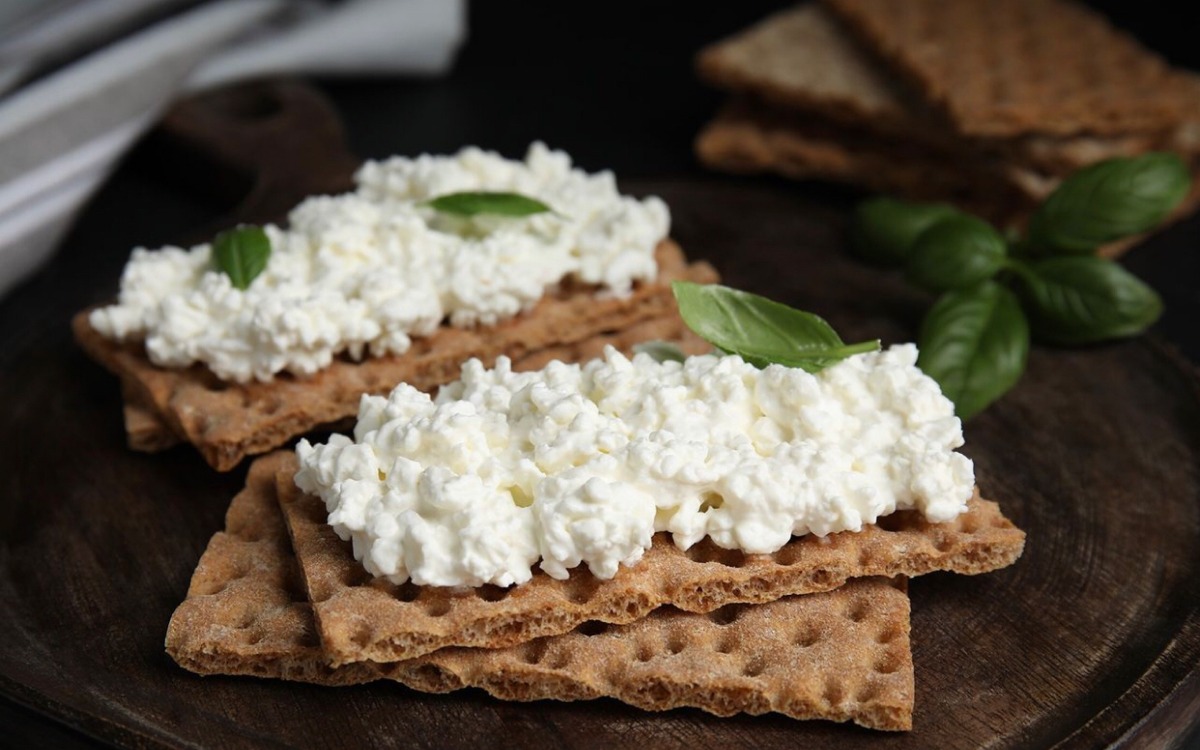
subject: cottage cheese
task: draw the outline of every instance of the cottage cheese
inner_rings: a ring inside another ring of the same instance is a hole
[[[354,438],[336,435],[323,445],[298,444],[297,486],[324,499],[332,526],[371,574],[426,585],[508,585],[529,580],[535,563],[556,579],[582,563],[602,579],[639,560],[656,531],[669,532],[682,550],[707,536],[720,546],[758,554],[776,551],[794,535],[855,530],[894,510],[916,508],[934,523],[949,520],[965,510],[974,482],[972,462],[952,450],[963,443],[960,421],[934,381],[916,369],[917,348],[904,344],[885,351],[853,356],[815,375],[775,364],[759,370],[736,356],[704,356],[659,363],[643,353],[629,359],[610,347],[603,358],[582,366],[554,362],[539,372],[515,373],[503,357],[491,371],[471,359],[459,381],[443,387],[436,398],[401,384],[387,397],[363,396]]]
[[[143,340],[151,361],[170,368],[203,363],[223,380],[268,380],[282,370],[305,376],[324,368],[341,352],[357,357],[406,352],[413,336],[428,335],[446,319],[454,326],[489,325],[530,308],[551,287],[570,276],[617,295],[627,293],[635,281],[655,278],[654,248],[667,234],[670,214],[658,198],[639,200],[620,195],[610,171],[589,175],[572,167],[569,156],[535,142],[522,163],[469,147],[450,157],[425,156],[366,163],[356,175],[357,190],[350,194],[309,198],[290,213],[288,227],[265,226],[273,250],[266,268],[244,292],[233,287],[225,274],[213,267],[210,245],[135,250],[123,274],[118,304],[96,310],[89,321],[102,335],[120,341]],[[555,211],[522,218],[479,216],[468,219],[441,214],[420,203],[448,193],[479,190],[517,192],[543,201]]]

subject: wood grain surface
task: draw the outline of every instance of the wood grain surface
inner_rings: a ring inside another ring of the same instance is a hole
[[[125,449],[117,383],[72,346],[66,324],[69,312],[115,291],[116,277],[96,277],[88,289],[48,299],[26,314],[42,325],[0,329],[0,568],[0,695],[101,740],[133,746],[462,747],[728,747],[929,748],[1156,747],[1169,743],[1194,722],[1200,709],[1200,464],[1200,383],[1192,367],[1153,339],[1069,351],[1034,348],[1025,378],[1015,390],[968,424],[966,453],[975,460],[979,485],[1029,534],[1025,555],[1013,568],[982,577],[927,576],[911,585],[917,700],[914,731],[896,737],[824,722],[800,723],[776,716],[721,719],[688,709],[651,715],[613,702],[507,704],[473,691],[432,697],[387,684],[335,689],[245,678],[197,677],[178,668],[162,651],[165,626],[210,535],[216,530],[245,470],[217,475],[187,446],[151,456]],[[622,182],[625,191],[663,196],[673,210],[673,233],[690,255],[715,262],[727,282],[821,314],[849,339],[881,337],[887,343],[910,340],[928,299],[896,275],[861,265],[845,254],[846,211],[778,181],[714,179]],[[350,162],[338,155],[336,127],[320,145],[274,150],[306,177],[296,186],[256,172],[263,149],[238,152],[238,167],[248,182],[273,186],[243,206],[244,219],[255,220],[295,201],[291,188],[344,184]],[[287,108],[249,101],[226,111],[288,139]],[[242,137],[211,123],[196,133],[179,124],[170,133],[205,149],[215,126],[225,139]],[[303,161],[310,148],[323,162]]]

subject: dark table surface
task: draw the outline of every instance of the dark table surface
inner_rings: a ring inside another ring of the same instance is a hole
[[[344,120],[351,150],[362,157],[449,152],[474,143],[516,157],[535,139],[565,150],[586,170],[613,169],[619,177],[697,180],[748,180],[799,192],[805,200],[826,202],[834,211],[847,211],[862,194],[852,189],[815,182],[796,188],[773,178],[733,178],[709,174],[695,162],[690,144],[722,97],[698,84],[691,70],[692,56],[702,45],[741,28],[786,3],[744,0],[703,6],[664,2],[614,2],[580,5],[560,2],[476,3],[470,8],[470,37],[450,75],[435,79],[326,80],[314,82],[331,98]],[[156,246],[179,240],[231,210],[231,200],[201,191],[151,144],[136,148],[87,208],[52,263],[0,301],[0,329],[18,332],[8,340],[15,343],[49,325],[63,325],[81,301],[98,301],[112,294],[127,254],[134,245]],[[1193,322],[1200,318],[1200,218],[1193,217],[1157,235],[1127,255],[1124,264],[1162,293],[1167,311],[1152,332],[1181,349],[1193,363],[1200,362],[1200,333]],[[1200,24],[1200,9],[1193,4],[1168,11],[1166,3],[1092,3],[1176,64],[1200,69],[1200,47],[1194,43]],[[22,706],[0,698],[0,746],[92,746],[95,741]],[[0,366],[20,346],[0,353]]]

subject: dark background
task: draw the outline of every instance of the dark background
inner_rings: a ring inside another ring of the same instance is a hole
[[[798,186],[773,178],[734,178],[705,172],[692,157],[691,140],[723,98],[699,84],[692,73],[692,57],[701,46],[740,29],[786,3],[743,0],[709,4],[669,2],[492,2],[471,4],[468,39],[448,77],[432,79],[317,80],[343,116],[351,149],[364,158],[425,152],[448,153],[470,143],[518,157],[534,139],[565,150],[586,170],[613,169],[619,176],[716,180],[757,180],[847,210],[863,194],[848,188],[813,182]],[[195,189],[197,181],[150,138],[133,151],[85,211],[51,264],[0,301],[0,325],[30,331],[65,324],[80,303],[111,297],[127,254],[134,245],[154,246],[185,240],[229,211],[237,200]],[[1162,293],[1168,309],[1155,331],[1200,362],[1200,338],[1193,324],[1200,312],[1200,266],[1195,245],[1200,237],[1200,220],[1192,218],[1162,233],[1126,256],[1125,263]],[[1200,3],[1096,2],[1090,3],[1177,65],[1200,69]],[[0,746],[84,746],[91,741],[0,699]],[[0,365],[10,353],[0,351]]]

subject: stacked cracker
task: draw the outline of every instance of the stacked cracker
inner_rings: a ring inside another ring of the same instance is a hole
[[[518,369],[537,369],[554,357],[576,362],[597,355],[610,343],[627,352],[637,343],[656,339],[677,340],[686,352],[696,353],[703,342],[689,333],[677,313],[670,283],[677,279],[710,284],[718,279],[715,270],[704,261],[689,263],[677,243],[665,238],[656,248],[657,277],[653,282],[637,283],[629,296],[600,295],[595,288],[569,282],[542,298],[533,309],[500,324],[466,329],[444,325],[430,336],[417,338],[405,354],[366,358],[360,362],[341,357],[312,377],[300,378],[281,373],[268,382],[231,383],[221,380],[201,364],[183,370],[154,366],[141,343],[116,343],[91,327],[88,309],[76,314],[72,324],[76,340],[90,356],[121,379],[127,440],[134,451],[157,452],[181,442],[192,443],[213,468],[227,472],[247,457],[267,452],[313,430],[341,427],[356,414],[362,394],[386,394],[400,381],[428,391],[457,377],[461,363],[474,356],[490,364],[501,354],[510,357]]]
[[[1062,0],[955,0],[826,0],[789,9],[700,52],[697,69],[704,80],[733,94],[728,106],[699,135],[696,146],[700,161],[716,169],[735,172],[774,172],[793,177],[830,179],[920,200],[947,200],[1003,224],[1018,224],[1068,173],[1103,159],[1160,150],[1174,150],[1196,168],[1200,146],[1200,77],[1174,68],[1087,8]],[[1195,207],[1193,195],[1183,210]]]
[[[1023,550],[1024,536],[992,503],[974,496],[966,514],[947,524],[929,524],[917,513],[900,512],[862,531],[796,538],[772,555],[750,555],[718,548],[706,540],[684,553],[660,533],[641,561],[606,582],[579,568],[562,582],[537,572],[531,582],[516,587],[440,588],[373,580],[328,525],[321,500],[298,491],[292,479],[298,467],[294,454],[279,452],[258,459],[250,468],[245,489],[231,502],[225,530],[214,535],[170,624],[165,646],[179,664],[201,674],[255,675],[334,685],[389,679],[421,691],[444,692],[472,686],[510,700],[615,698],[651,711],[690,705],[718,714],[778,712],[798,719],[823,718],[887,730],[911,729],[914,692],[906,577],[942,570],[975,575],[1011,564]]]

